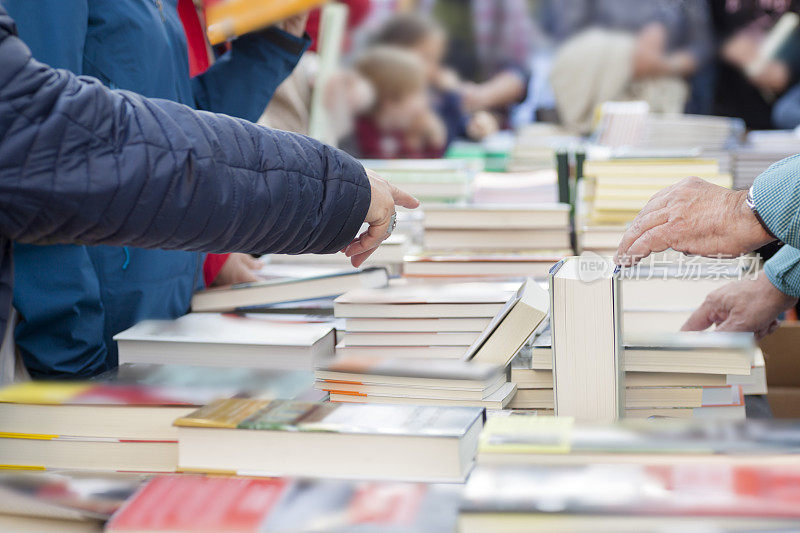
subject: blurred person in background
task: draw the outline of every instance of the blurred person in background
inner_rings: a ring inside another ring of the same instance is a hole
[[[689,79],[691,90],[686,107],[686,112],[699,113],[708,113],[711,107],[712,85],[710,62],[713,51],[712,31],[708,7],[705,0],[548,0],[542,10],[542,26],[557,43],[561,43],[590,28],[622,31],[635,35],[638,41],[651,44],[655,40],[663,39],[664,47],[650,47],[647,53],[638,53],[634,69],[634,76],[637,80],[670,77]]]
[[[234,40],[230,51],[219,57],[203,74],[190,79],[186,34],[179,13],[198,15],[191,0],[3,0],[3,5],[15,20],[21,37],[29,45],[37,59],[56,67],[95,77],[112,89],[127,89],[146,96],[171,100],[197,108],[256,121],[276,88],[291,71],[311,41],[304,34],[306,16],[297,16],[277,26]],[[179,317],[188,311],[193,290],[203,286],[203,255],[193,252],[142,249],[130,247],[16,244],[14,305],[21,319],[14,333],[18,349],[31,375],[40,378],[87,377],[104,371],[117,365],[117,349],[112,337],[143,319]],[[251,266],[246,256],[235,256],[224,263],[228,268],[227,282],[243,281]]]
[[[786,12],[798,12],[800,2],[793,0],[710,0],[714,24],[719,43],[719,55],[716,73],[716,87],[713,112],[718,115],[742,118],[750,129],[790,128],[800,124],[800,88],[790,94],[786,91],[800,80],[800,32],[796,29],[778,50],[776,54],[759,69],[750,68],[757,59],[764,38]]]
[[[308,135],[310,131],[310,117],[313,93],[315,89],[319,65],[319,57],[316,53],[321,13],[321,7],[311,11],[307,27],[307,32],[312,40],[309,50],[303,54],[295,69],[278,88],[258,122],[263,125],[274,128]],[[355,117],[370,107],[374,96],[368,83],[353,69],[340,65],[339,69],[329,76],[326,85],[323,89],[325,106],[329,117],[328,123],[332,129],[331,134],[337,141],[352,133]],[[349,51],[352,33],[364,23],[371,10],[371,0],[340,0],[348,9],[347,30],[345,34],[344,52]]]
[[[444,62],[456,72],[461,80],[457,87],[462,99],[464,110],[469,113],[485,110],[501,111],[507,113],[510,107],[521,102],[525,98],[529,76],[528,66],[536,33],[526,0],[418,0],[420,13],[433,17],[440,23],[449,39]]]
[[[398,47],[376,46],[368,49],[360,55],[356,62],[356,71],[372,85],[375,96],[373,104],[369,110],[356,120],[355,140],[357,155],[362,158],[434,158],[443,156],[447,138],[446,126],[432,108],[428,96],[424,63],[414,54]]]
[[[415,13],[395,16],[387,20],[378,30],[374,38],[374,43],[378,45],[395,46],[405,49],[417,55],[424,64],[428,86],[433,107],[447,127],[447,144],[456,139],[468,139],[479,141],[495,132],[499,129],[498,119],[487,111],[468,113],[464,110],[461,94],[458,90],[460,80],[455,72],[444,66],[443,61],[447,46],[447,35],[443,28],[434,20]]]

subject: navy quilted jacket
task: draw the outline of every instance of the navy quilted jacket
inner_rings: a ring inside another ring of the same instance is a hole
[[[230,117],[195,111],[174,102],[144,98],[130,92],[106,90],[98,81],[50,68],[32,59],[29,50],[15,35],[13,21],[0,6],[0,327],[7,322],[12,280],[11,240],[41,244],[64,243],[105,244],[215,252],[288,253],[331,253],[343,247],[354,236],[366,216],[371,192],[363,166],[346,154],[302,136],[267,129]]]

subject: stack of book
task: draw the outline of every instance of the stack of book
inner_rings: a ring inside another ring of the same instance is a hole
[[[742,419],[745,415],[744,394],[766,394],[766,382],[763,356],[756,347],[751,334],[722,332],[690,333],[682,332],[658,335],[625,335],[623,354],[625,397],[625,416],[631,418],[644,418],[648,417]],[[511,409],[533,410],[545,414],[553,412],[554,405],[551,343],[548,329],[534,339],[529,358],[522,357],[513,362],[510,380],[517,385],[517,394],[507,407]]]
[[[462,406],[483,407],[489,409],[503,409],[514,395],[515,385],[509,382],[503,367],[499,365],[457,360],[386,359],[362,357],[343,357],[322,366],[315,372],[317,389],[330,394],[330,402]]]
[[[751,186],[755,178],[775,162],[790,156],[800,153],[800,137],[792,130],[780,130],[776,131],[752,131],[748,133],[746,143],[732,151],[732,171],[735,189],[745,189]]]
[[[470,476],[459,511],[458,531],[462,533],[481,533],[489,531],[540,531],[583,533],[654,532],[665,531],[796,531],[800,526],[799,498],[795,490],[785,490],[800,483],[800,469],[796,466],[741,466],[725,464],[705,465],[660,465],[652,463],[621,465],[593,464],[570,466],[543,465],[480,467]]]
[[[366,405],[244,399],[229,399],[215,401],[175,421],[178,430],[179,466],[182,471],[335,478],[422,481],[463,481],[472,466],[485,413],[481,408],[386,405]]]
[[[551,123],[539,122],[520,128],[517,133],[516,142],[509,155],[507,170],[514,172],[525,171],[532,171],[544,169],[553,169],[555,165],[555,153],[557,147],[572,144],[579,141],[561,127]]]
[[[587,161],[584,166],[584,175],[585,181],[584,200],[588,208],[586,212],[589,221],[593,224],[622,224],[630,222],[652,196],[661,190],[680,181],[688,176],[696,176],[729,189],[732,185],[731,175],[721,173],[717,159],[661,158],[636,158],[620,159],[600,160]]]
[[[151,480],[108,524],[106,531],[110,533],[238,532],[251,533],[299,531],[356,531],[362,533],[388,533],[454,531],[462,486],[455,484],[434,484],[281,478],[208,477],[193,475],[162,475]]]
[[[362,403],[402,403],[438,405],[467,405],[498,409],[504,408],[514,395],[516,389],[513,383],[508,382],[506,369],[514,357],[544,320],[549,309],[549,294],[532,280],[527,280],[494,317],[469,347],[465,348],[461,360],[399,359],[381,359],[355,356],[339,357],[330,364],[319,368],[316,374],[318,388],[329,393],[331,401]]]
[[[424,202],[461,202],[466,201],[471,197],[472,183],[476,173],[481,170],[482,165],[478,160],[455,159],[428,159],[414,160],[366,160],[362,161],[365,167],[375,171],[382,177],[398,187]]]
[[[557,175],[555,170],[547,169],[527,172],[483,172],[478,174],[475,179],[472,200],[474,204],[548,204],[558,202],[558,194]]]
[[[567,251],[563,253],[553,252],[472,254],[468,253],[430,253],[406,256],[403,268],[403,277],[411,279],[449,281],[462,280],[514,280],[524,278],[545,279],[551,267],[565,255]]]
[[[445,358],[456,359],[464,357],[467,351],[520,287],[520,283],[464,283],[434,284],[412,283],[405,280],[393,280],[389,287],[384,289],[355,289],[335,299],[334,312],[336,318],[345,319],[346,333],[336,347],[336,356],[413,357],[430,359]]]
[[[688,176],[697,176],[717,185],[729,188],[733,185],[731,175],[720,173],[719,161],[709,158],[625,158],[587,161],[584,166],[584,176],[579,191],[576,207],[576,224],[578,231],[578,245],[580,250],[606,254],[615,252],[627,224],[631,222],[652,196],[661,190],[680,181]]]
[[[758,264],[755,257],[744,257],[731,260],[683,256],[677,261],[668,260],[662,261],[647,259],[635,267],[622,269],[620,274],[622,289],[622,307],[626,334],[641,336],[648,334],[666,334],[678,331],[695,310],[700,307],[710,293],[729,283],[745,277],[761,275],[756,268]]]
[[[570,231],[569,208],[567,204],[554,203],[534,205],[435,205],[429,204],[424,207],[425,221],[424,248],[426,252],[441,252],[468,251],[479,253],[537,251],[551,251],[562,252],[570,249]]]
[[[252,314],[246,315],[232,315],[212,313],[191,313],[175,320],[146,320],[116,335],[115,339],[119,345],[119,363],[153,363],[294,370],[312,370],[318,362],[334,356],[335,338],[334,328],[327,322],[291,321],[276,319],[269,315]]]
[[[276,372],[235,368],[186,367],[165,365],[122,365],[119,369],[89,382],[23,382],[0,389],[0,417],[3,421],[3,432],[0,438],[0,454],[4,468],[25,469],[84,469],[145,472],[174,471],[177,467],[177,431],[172,425],[176,418],[187,415],[200,406],[216,398],[238,397],[319,399],[324,397],[312,388],[313,378],[310,372]]]
[[[745,132],[744,122],[739,119],[701,115],[652,113],[645,102],[610,102],[603,104],[601,121],[594,135],[600,145],[611,147],[625,147],[643,152],[700,150],[705,153],[712,151],[721,152],[736,146],[741,142]]]

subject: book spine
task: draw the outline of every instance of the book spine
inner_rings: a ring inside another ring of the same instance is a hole
[[[555,299],[555,276],[565,261],[561,260],[551,268],[549,276],[549,295],[551,339],[552,365],[553,386],[554,408],[555,417],[559,415],[558,408],[559,404],[558,399],[558,395],[556,363],[555,351],[556,337],[554,333],[554,315],[556,314]]]
[[[622,285],[619,266],[616,269],[611,280],[612,299],[613,305],[614,343],[613,351],[614,355],[616,396],[617,406],[616,405],[617,419],[623,418],[625,411],[626,401],[625,396],[626,388],[625,384],[623,332],[622,289]]]

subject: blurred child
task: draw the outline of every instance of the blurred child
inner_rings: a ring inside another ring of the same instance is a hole
[[[461,90],[462,83],[455,72],[442,64],[447,48],[447,35],[443,28],[433,20],[414,14],[394,16],[386,22],[376,36],[375,40],[377,44],[402,47],[416,54],[423,62],[434,108],[446,125],[448,143],[457,138],[468,138],[474,140],[480,140],[497,131],[499,127],[497,119],[485,110],[469,114],[464,111]]]
[[[310,127],[312,99],[317,81],[319,58],[314,52],[306,52],[291,75],[279,86],[269,104],[259,120],[259,124],[286,131],[308,135]],[[355,117],[371,107],[374,98],[372,87],[353,69],[342,67],[329,76],[323,89],[324,95],[323,100],[331,129],[329,142],[335,144],[353,132]]]
[[[442,156],[446,145],[447,131],[442,121],[431,108],[427,93],[427,87],[424,64],[416,55],[397,47],[377,46],[366,51],[357,61],[355,70],[373,86],[375,100],[370,109],[357,119],[355,132],[358,155],[363,158],[434,158]]]

